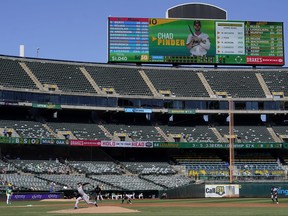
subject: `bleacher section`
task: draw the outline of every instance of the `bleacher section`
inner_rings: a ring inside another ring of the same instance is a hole
[[[64,175],[46,174],[42,174],[38,176],[37,177],[47,181],[50,182],[55,182],[56,184],[61,186],[61,190],[65,185],[67,188],[68,189],[75,189],[77,184],[77,183],[81,182],[85,183],[89,183],[89,185],[85,186],[85,189],[88,190],[94,190],[94,189],[97,185],[101,185],[101,186],[103,190],[119,190],[119,188],[111,186],[110,184],[106,184],[102,182],[98,181],[94,179],[88,178],[83,175]]]
[[[15,173],[17,172],[17,168],[12,165],[12,164],[5,162],[1,160],[0,161],[0,173],[6,173],[4,174],[9,173]]]
[[[127,190],[131,191],[135,190],[139,191],[138,190],[146,191],[144,190],[160,190],[164,189],[164,188],[154,183],[146,181],[147,180],[142,179],[137,176],[133,175],[93,175],[89,177],[93,178],[91,179],[97,180],[103,182],[109,182],[112,186],[123,189],[123,190]]]
[[[6,129],[7,131],[12,130],[12,136],[15,137],[20,137],[41,138],[54,138],[54,136],[44,127],[43,127],[42,123],[35,121],[14,120],[13,120],[1,120],[0,123],[0,128]]]
[[[18,63],[22,61],[18,59],[17,60],[11,59],[0,58],[0,87],[20,89],[25,89],[36,90],[38,89],[29,76],[25,71],[20,65],[21,64]]]
[[[288,95],[288,88],[287,84],[288,76],[288,71],[280,69],[279,70],[261,71],[258,72],[261,73],[261,74],[271,93],[273,94],[273,92],[275,93],[282,97]],[[281,94],[282,92],[283,94],[282,96]],[[279,94],[280,92],[280,95]]]
[[[110,161],[69,161],[69,165],[79,173],[90,174],[122,174],[122,172],[119,166],[114,163]]]
[[[47,92],[47,89],[51,91],[84,94],[91,93],[97,95],[114,94],[122,96],[147,96],[151,97],[155,96],[164,95],[170,97],[210,98],[219,95],[229,96],[233,98],[265,98],[269,95],[279,95],[283,97],[288,94],[285,82],[288,73],[286,69],[272,70],[258,70],[228,69],[178,68],[142,67],[102,64],[80,63],[46,60],[34,60],[22,58],[8,57],[1,57],[0,62],[1,70],[0,87],[8,88],[38,90]],[[265,83],[261,83],[263,79]],[[154,90],[158,91],[155,94]]]
[[[211,70],[207,71],[202,71],[204,76],[216,95],[217,95],[217,91],[221,93],[226,92],[229,97],[236,98],[265,98],[264,92],[254,72],[248,70],[246,71],[240,70],[242,71],[232,70]]]
[[[191,178],[180,175],[174,170],[172,166],[165,162],[143,162],[139,163],[125,162],[121,162],[122,166],[111,161],[66,161],[66,164],[61,163],[57,160],[25,160],[16,159],[12,160],[9,160],[9,167],[14,167],[14,171],[18,173],[8,175],[6,171],[1,175],[1,179],[10,183],[16,188],[23,190],[38,190],[49,191],[49,185],[52,181],[57,184],[55,190],[74,189],[78,182],[90,182],[86,190],[93,190],[97,185],[101,185],[103,190],[112,190],[116,191],[123,190],[137,191],[154,190],[161,190],[170,187],[179,187],[186,184],[193,183]],[[166,183],[160,181],[161,175]],[[1,165],[6,165],[5,161],[1,161]]]
[[[250,161],[236,161],[235,164],[236,167],[239,172],[239,178],[252,177],[257,179],[258,176],[261,180],[261,176],[262,177],[275,180],[279,178],[281,180],[285,174],[283,167],[279,165],[276,161],[266,161],[262,160],[261,162],[252,160]]]
[[[204,180],[202,179],[213,181],[219,180],[226,181],[228,180],[229,172],[229,165],[227,165],[227,162],[221,159],[214,156],[214,158],[205,156],[204,152],[198,155],[200,156],[194,155],[195,153],[190,157],[177,157],[175,158],[177,163],[183,166],[187,169],[188,175],[195,178],[195,180]]]
[[[236,142],[251,143],[271,142],[275,142],[274,141],[270,134],[265,126],[238,126],[238,125],[234,127],[234,133],[236,137]],[[227,126],[217,126],[218,131],[222,134],[223,137],[229,135],[229,127]]]
[[[46,181],[38,178],[32,175],[28,175],[10,174],[1,174],[0,177],[1,178],[5,181],[11,183],[17,189],[22,190],[41,191],[49,191],[49,182]],[[61,189],[59,187],[55,189],[57,190]]]
[[[112,124],[104,124],[105,128],[113,135],[120,137],[124,137],[126,139],[124,140],[130,139],[133,141],[165,141],[164,139],[153,126],[140,125],[136,125]]]
[[[102,91],[106,88],[107,89],[113,88],[116,94],[123,95],[135,95],[152,96],[152,93],[140,74],[136,67],[131,68],[127,67],[101,66],[85,66],[86,69]]]
[[[71,170],[69,166],[65,164],[60,163],[59,161],[49,160],[21,160],[15,159],[17,160],[10,160],[11,163],[16,167],[22,171],[26,173],[38,174],[42,174],[46,173],[51,174],[64,174],[71,173]]]
[[[45,62],[26,62],[26,65],[30,68],[33,73],[43,85],[52,85],[50,86],[56,85],[59,90],[65,92],[73,92],[88,93],[92,93],[96,94],[96,92],[89,82],[83,74],[80,69],[80,65],[70,64],[53,63]]]
[[[272,126],[272,127],[277,136],[280,137],[280,140],[283,141],[285,140],[286,142],[288,139],[288,128],[287,126],[279,125],[276,125]]]
[[[208,126],[204,126],[198,125],[193,127],[185,126],[169,126],[161,125],[162,130],[168,135],[168,134],[172,134],[176,135],[179,134],[184,140],[181,141],[194,142],[219,142],[219,141],[215,135],[209,128]]]
[[[210,97],[206,90],[204,86],[198,76],[196,71],[181,69],[174,70],[172,69],[163,69],[149,68],[145,68],[144,70],[146,74],[160,94],[162,93],[160,91],[171,91],[171,96],[176,97]]]
[[[76,123],[54,122],[47,122],[48,125],[57,135],[59,131],[65,134],[68,132],[72,132],[72,133],[77,139],[82,140],[107,140],[108,138],[103,131],[99,128],[97,124],[80,123]]]
[[[132,173],[134,174],[149,175],[156,175],[154,174],[163,175],[167,175],[176,174],[176,172],[173,168],[172,166],[167,163],[163,162],[122,162],[122,163],[125,167],[128,170]]]
[[[71,134],[68,139],[91,140],[111,140],[111,137],[96,124],[88,123],[48,122],[45,128],[41,122],[24,120],[6,120],[2,119],[0,122],[0,135],[4,136],[4,130],[8,131],[8,130],[12,131],[12,137],[35,138],[57,138],[64,139],[66,134]],[[212,129],[208,125],[186,126],[178,126],[158,125],[157,127],[173,142],[204,142],[209,143],[228,142],[229,128],[228,126],[218,125],[213,128],[218,131],[221,136],[220,138],[216,136]],[[166,141],[162,134],[157,130],[155,126],[126,124],[103,124],[104,129],[108,131],[112,136],[112,140],[133,141]],[[280,140],[287,139],[288,133],[285,126],[273,126],[274,131],[278,139],[275,141],[266,126],[252,126],[238,125],[234,127],[234,133],[236,137],[235,142],[249,143],[255,143],[268,142],[272,143]]]
[[[234,163],[233,174],[238,181],[256,181],[283,180],[285,177],[285,169],[281,163],[277,161],[269,154],[258,154],[254,153],[248,154],[245,153],[237,155]],[[221,181],[229,181],[229,162],[219,159],[204,158],[200,159],[195,158],[191,158],[178,158],[177,163],[186,167],[189,175],[195,177],[196,180]]]
[[[172,188],[179,187],[192,183],[194,183],[194,179],[193,178],[182,175],[144,175],[146,176],[141,176],[141,178],[154,182],[164,187],[168,188]]]

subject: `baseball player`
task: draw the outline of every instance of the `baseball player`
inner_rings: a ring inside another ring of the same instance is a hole
[[[102,189],[98,184],[95,189],[95,193],[96,193],[95,197],[95,201],[102,200],[103,200],[103,197],[101,193],[102,191]]]
[[[90,199],[89,195],[86,194],[83,188],[86,185],[90,183],[86,183],[82,184],[80,181],[78,184],[77,182],[77,188],[78,196],[77,196],[75,204],[74,209],[78,209],[78,205],[81,200],[83,200],[88,204],[92,204],[96,206],[97,208],[98,206],[98,205],[96,201],[92,202],[88,199]]]
[[[271,198],[273,203],[277,202],[275,203],[278,204],[279,204],[278,199],[278,188],[272,186],[271,189]]]
[[[194,23],[194,28],[195,32],[194,33],[190,27],[191,26],[188,26],[191,33],[191,34],[188,35],[186,43],[186,47],[190,50],[191,56],[205,56],[210,48],[210,40],[208,35],[202,32],[201,31],[201,23],[199,20],[195,20]]]
[[[13,188],[11,184],[9,183],[6,190],[6,204],[8,204],[6,205],[11,204],[11,199],[13,192]]]
[[[122,195],[122,205],[126,199],[127,200],[127,204],[130,203],[128,204],[132,204],[131,197],[132,199],[132,194],[127,194],[125,191]]]

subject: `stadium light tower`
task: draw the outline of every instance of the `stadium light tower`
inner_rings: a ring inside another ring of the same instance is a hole
[[[36,50],[36,56],[38,59],[39,55],[39,52],[40,48],[38,47]]]

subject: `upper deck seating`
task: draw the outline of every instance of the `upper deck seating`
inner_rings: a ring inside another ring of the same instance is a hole
[[[169,90],[173,96],[180,97],[209,97],[209,95],[197,74],[197,72],[190,70],[184,70],[186,69],[180,70],[167,69],[149,68],[145,68],[144,70],[146,74],[150,80],[158,91],[164,90],[165,91]]]
[[[283,92],[285,96],[288,96],[288,88],[287,84],[288,76],[288,71],[287,69],[281,70],[283,69],[280,69],[276,71],[275,70],[263,71],[260,72],[263,78],[271,93],[276,92]]]
[[[92,86],[83,74],[80,69],[80,65],[59,63],[43,62],[38,62],[26,62],[26,64],[42,84],[57,85],[60,91],[67,92],[93,93],[96,94],[96,92]]]
[[[142,77],[141,76],[136,67],[126,67],[116,66],[118,67],[110,66],[85,66],[86,70],[90,73],[91,76],[100,88],[100,89],[107,88],[113,88],[117,94],[122,95],[133,95],[152,96],[152,93]]]
[[[240,70],[242,71],[230,70],[211,70],[203,72],[203,74],[216,95],[218,91],[219,92],[226,92],[227,96],[231,96],[233,98],[264,98],[266,97],[258,80],[255,74],[255,72],[247,70],[248,71]]]
[[[17,60],[0,58],[0,86],[2,86],[6,88],[29,89],[33,89],[38,90],[38,89],[35,84],[25,71],[20,65],[19,62],[21,61]]]

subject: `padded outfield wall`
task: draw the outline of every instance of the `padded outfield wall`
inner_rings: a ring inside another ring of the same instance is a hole
[[[279,189],[278,197],[281,198],[288,197],[288,182],[256,182],[252,183],[238,183],[234,184],[224,183],[209,183],[197,184],[189,185],[160,192],[160,197],[162,193],[166,193],[168,199],[177,198],[196,198],[217,197],[229,197],[252,198],[266,198],[264,197],[270,198],[270,190],[272,186],[280,188]]]

